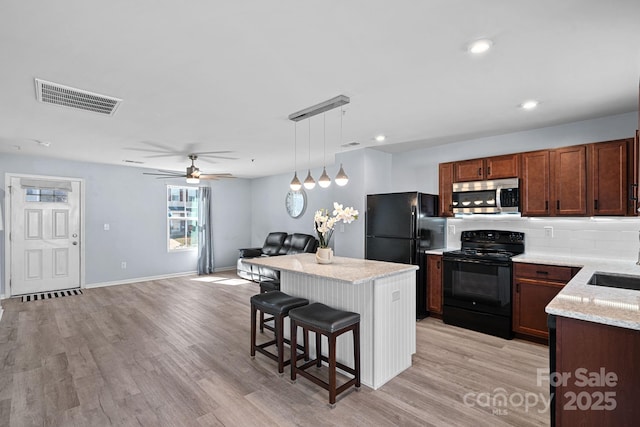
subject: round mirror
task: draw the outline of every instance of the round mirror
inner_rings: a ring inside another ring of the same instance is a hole
[[[298,191],[289,190],[286,196],[285,205],[288,214],[293,218],[297,218],[301,216],[304,212],[306,207],[306,193],[302,189]]]

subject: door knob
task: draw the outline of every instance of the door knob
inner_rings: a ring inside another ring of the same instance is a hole
[[[79,242],[75,241],[71,243],[74,245],[78,245],[78,243]]]

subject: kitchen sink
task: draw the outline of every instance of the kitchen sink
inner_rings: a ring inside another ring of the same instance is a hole
[[[595,272],[586,284],[592,285],[610,287],[627,289],[636,290],[640,290],[640,276]]]

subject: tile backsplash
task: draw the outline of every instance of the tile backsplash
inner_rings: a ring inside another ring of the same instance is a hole
[[[516,231],[525,233],[525,252],[531,254],[608,258],[637,261],[640,247],[640,218],[593,217],[589,218],[525,218],[509,215],[475,215],[456,218],[447,219],[447,248],[460,248],[461,231],[486,229]]]

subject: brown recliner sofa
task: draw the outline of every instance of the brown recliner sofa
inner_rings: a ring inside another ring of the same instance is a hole
[[[285,232],[273,232],[268,234],[262,247],[254,248],[245,248],[239,249],[239,257],[237,263],[237,272],[238,276],[255,282],[268,281],[279,281],[280,277],[279,271],[266,267],[259,267],[244,262],[244,259],[265,256],[275,256],[302,253],[314,253],[318,246],[318,241],[314,236],[306,234],[298,233],[289,234]]]

